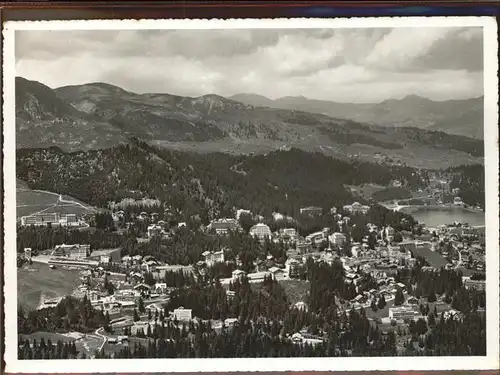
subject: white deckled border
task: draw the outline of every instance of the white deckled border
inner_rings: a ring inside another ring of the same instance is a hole
[[[4,28],[8,30],[12,29],[19,30],[133,30],[156,29],[160,30],[177,29],[274,29],[345,28],[407,27],[481,27],[489,25],[494,26],[494,17],[370,17],[365,18],[349,18],[327,19],[301,18],[257,19],[176,19],[154,20],[149,19],[137,20],[81,20],[43,21],[6,21]]]
[[[6,372],[44,373],[73,372],[169,372],[290,371],[437,370],[483,370],[499,368],[499,251],[498,235],[499,231],[498,170],[498,131],[497,26],[494,17],[388,17],[384,18],[302,19],[164,20],[104,20],[72,21],[9,21],[4,24],[3,108],[4,122],[4,219],[5,243],[4,247],[5,311]],[[15,30],[108,30],[171,29],[235,29],[250,28],[279,29],[302,28],[360,28],[393,27],[484,27],[484,100],[485,104],[484,125],[486,192],[486,231],[487,253],[486,260],[487,282],[487,357],[410,357],[331,358],[207,359],[140,359],[118,360],[17,360],[17,292],[16,237],[15,106]]]

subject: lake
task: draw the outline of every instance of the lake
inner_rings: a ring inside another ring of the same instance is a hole
[[[424,222],[427,227],[436,227],[443,224],[452,224],[454,221],[465,222],[473,226],[480,226],[485,225],[485,214],[481,211],[474,211],[460,207],[412,207],[410,208],[402,208],[401,211],[411,214],[416,220]]]

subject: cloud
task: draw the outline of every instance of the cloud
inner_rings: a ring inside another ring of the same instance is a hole
[[[181,55],[191,58],[199,59],[214,56],[230,57],[239,54],[247,54],[260,47],[277,43],[280,32],[272,30],[237,30],[229,32],[225,30],[157,30],[110,30],[108,31],[38,31],[34,32],[18,31],[16,37],[16,57],[21,58],[27,57],[45,59],[57,59],[60,55],[71,56],[78,56],[84,49],[92,50],[95,57],[111,57],[119,55],[123,57],[138,56],[168,56]]]
[[[378,68],[390,70],[402,70],[411,65],[412,61],[426,54],[433,44],[446,37],[446,34],[451,31],[448,29],[435,29],[404,28],[402,29],[396,29],[382,38],[374,47],[372,52],[367,57],[365,62],[371,66]]]
[[[17,31],[15,35],[15,50],[16,60],[28,59],[49,60],[56,60],[62,57],[78,56],[86,51],[91,51],[98,56],[104,51],[109,50],[109,47],[115,45],[115,41],[120,33],[120,31],[109,30],[107,31],[54,31],[49,30],[45,31]]]
[[[459,70],[464,69],[474,71],[482,70],[483,63],[482,58],[482,28],[426,28],[411,28],[395,29],[384,37],[374,46],[373,50],[367,57],[365,62],[375,68],[396,71],[420,71],[428,69],[454,69]]]
[[[101,81],[110,83],[135,92],[164,92],[178,95],[195,96],[212,93],[228,96],[238,93],[251,92],[274,98],[284,96],[299,96],[338,101],[377,101],[414,94],[440,99],[477,96],[482,95],[482,30],[478,28],[367,28],[363,29],[307,29],[281,30],[275,29],[205,30],[41,31],[16,31],[16,74],[44,83],[52,87]]]
[[[456,70],[465,70],[473,72],[478,72],[483,70],[483,41],[481,28],[470,28],[470,29],[454,31],[448,38],[441,39],[434,43],[427,53],[414,61],[413,65],[415,69],[442,69],[444,68]]]

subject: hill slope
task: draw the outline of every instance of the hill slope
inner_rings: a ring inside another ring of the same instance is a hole
[[[18,78],[16,82],[17,144],[19,148],[58,146],[64,150],[100,149],[127,142],[132,136],[160,146],[200,150],[207,148],[213,151],[226,148],[237,153],[277,149],[282,146],[295,147],[310,151],[320,151],[326,154],[342,158],[355,154],[362,159],[373,160],[374,154],[380,151],[393,159],[410,164],[425,162],[423,166],[430,167],[429,163],[448,164],[480,163],[483,155],[482,141],[412,128],[383,128],[373,125],[365,125],[349,120],[338,119],[315,113],[248,105],[216,95],[207,95],[195,98],[177,96],[166,94],[136,94],[108,84],[100,83],[64,87],[53,90],[39,83]]]
[[[16,139],[17,147],[30,147],[34,145],[38,147],[47,147],[58,145],[66,149],[86,149],[107,147],[127,141],[120,130],[101,120],[90,118],[59,97],[53,90],[42,84],[17,77],[16,82]]]
[[[277,106],[273,106],[274,101],[271,99],[261,95],[255,94],[251,94],[243,93],[241,94],[237,94],[230,97],[229,98],[229,99],[244,103],[250,105],[254,106],[271,107],[275,107]]]
[[[414,95],[411,95],[399,100],[387,100],[380,103],[367,104],[363,103],[343,103],[309,99],[302,97],[285,97],[274,100],[253,94],[237,94],[230,98],[248,104],[265,106],[283,109],[291,109],[322,114],[334,117],[348,119],[361,122],[394,127],[416,127],[421,129],[438,130],[453,134],[460,135],[482,139],[483,117],[483,97],[461,100],[434,101]]]

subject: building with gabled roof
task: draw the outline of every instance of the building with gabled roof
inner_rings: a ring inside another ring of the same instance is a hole
[[[310,207],[305,207],[300,209],[300,214],[302,215],[319,216],[323,214],[323,209],[320,207],[312,206],[308,206]]]
[[[87,257],[90,253],[90,245],[85,245],[75,244],[69,245],[63,244],[61,245],[56,245],[51,255],[55,257],[68,257],[78,259],[82,259]]]
[[[210,267],[217,263],[224,263],[225,259],[224,254],[224,249],[215,252],[205,251],[202,255],[204,258],[206,265]]]
[[[192,320],[192,309],[186,309],[183,307],[179,307],[173,311],[173,317],[179,321],[188,321]]]
[[[252,236],[256,237],[261,240],[263,240],[271,237],[272,233],[269,226],[265,224],[261,223],[258,223],[250,228],[249,233]]]
[[[240,226],[238,220],[231,218],[227,218],[223,219],[220,219],[214,220],[208,225],[207,230],[210,231],[214,230],[218,235],[225,235],[229,233],[231,231],[236,231],[240,230]]]
[[[354,202],[353,204],[349,205],[344,205],[343,207],[344,211],[354,214],[365,214],[369,211],[370,207],[365,205],[363,205],[358,202]]]

